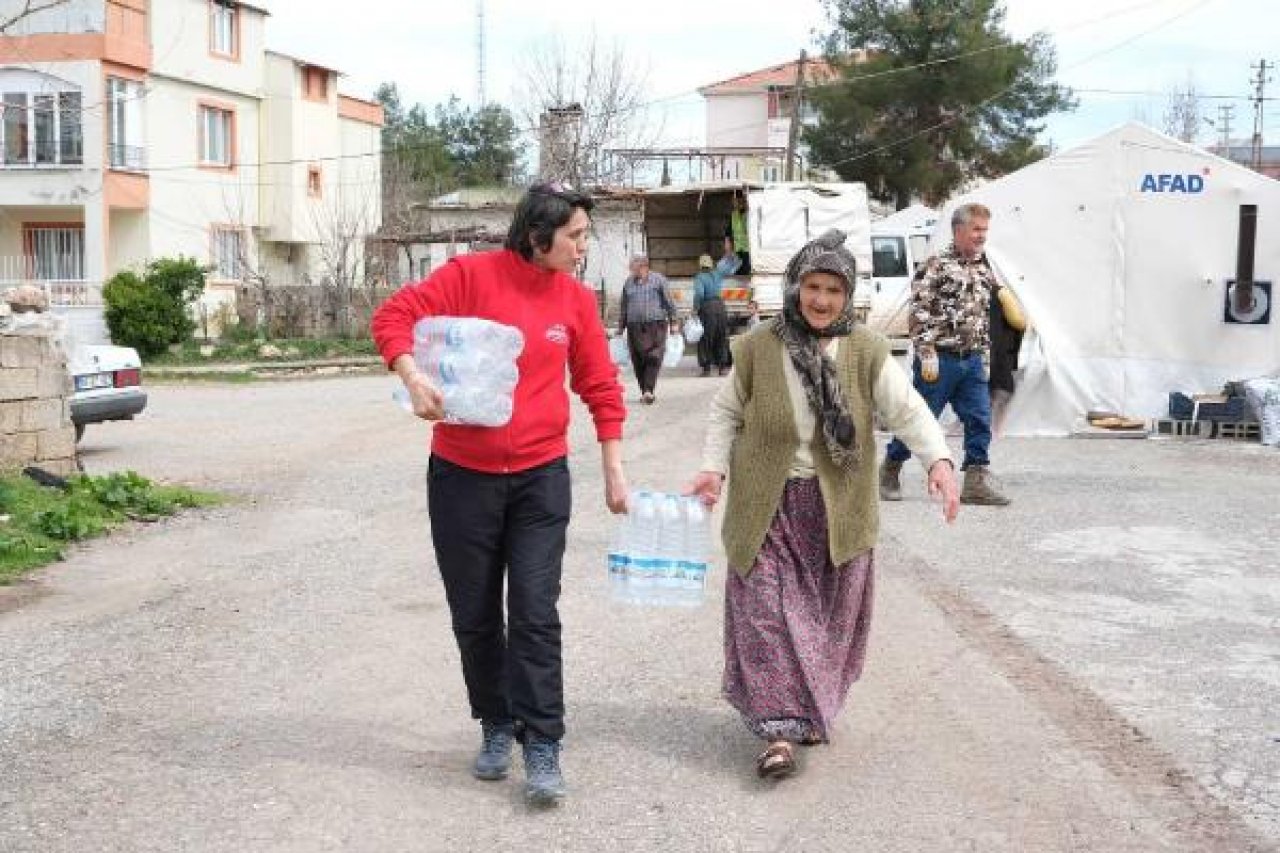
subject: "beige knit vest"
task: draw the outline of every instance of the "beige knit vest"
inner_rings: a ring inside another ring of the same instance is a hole
[[[780,503],[798,445],[795,422],[784,370],[785,347],[766,322],[734,343],[733,353],[736,378],[745,391],[744,422],[732,448],[722,536],[730,567],[745,576],[750,572]],[[818,428],[811,449],[827,513],[829,549],[832,561],[837,567],[874,546],[878,532],[872,387],[891,349],[886,338],[859,325],[850,335],[842,339],[836,359],[839,381],[856,427],[861,462],[849,473],[834,466]]]

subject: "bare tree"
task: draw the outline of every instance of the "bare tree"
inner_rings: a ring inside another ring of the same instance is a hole
[[[593,32],[583,43],[571,46],[555,35],[535,45],[518,67],[517,102],[524,105],[521,115],[528,126],[541,128],[540,145],[555,147],[558,156],[544,156],[539,178],[567,180],[575,185],[608,183],[622,178],[623,167],[610,165],[605,152],[609,147],[638,148],[651,147],[661,134],[661,125],[649,120],[647,103],[647,71],[634,64],[617,42],[603,46]]]
[[[349,337],[354,327],[354,307],[358,304],[365,309],[373,307],[378,272],[368,257],[368,240],[376,230],[375,204],[380,190],[379,185],[339,184],[325,203],[312,208],[312,221],[317,241],[320,281],[325,296],[326,310],[334,330],[342,337]]]
[[[262,229],[250,221],[246,211],[246,196],[255,191],[245,185],[223,193],[224,214],[223,221],[228,223],[242,235],[237,243],[236,270],[235,276],[241,288],[253,296],[254,313],[252,318],[240,315],[240,322],[249,322],[258,336],[266,338],[287,331],[286,306],[281,304],[267,258],[267,242],[263,238]]]
[[[1203,121],[1200,96],[1193,76],[1189,73],[1185,85],[1180,87],[1176,85],[1170,88],[1163,117],[1163,129],[1167,134],[1187,143],[1194,143],[1199,135]]]
[[[411,279],[413,275],[413,259],[412,248],[421,229],[417,212],[419,206],[429,200],[432,188],[423,182],[414,180],[410,164],[396,157],[385,157],[382,162],[382,224],[378,234],[383,246],[391,249],[380,253],[381,261],[389,272],[391,267],[398,264],[401,252]],[[388,276],[388,284],[399,284],[399,280],[392,282]]]
[[[22,4],[16,11],[0,15],[0,35],[4,35],[17,26],[20,22],[41,12],[66,4],[69,0],[23,0]]]

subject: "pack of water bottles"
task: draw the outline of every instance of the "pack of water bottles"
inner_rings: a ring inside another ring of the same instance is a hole
[[[697,607],[705,600],[711,545],[710,513],[698,498],[650,491],[638,491],[631,494],[628,514],[620,517],[613,546],[608,555],[608,572],[611,595],[615,600],[644,605]]]
[[[437,316],[422,319],[414,326],[414,358],[417,366],[442,392],[446,422],[491,427],[502,426],[509,422],[513,409],[513,395],[520,376],[516,361],[523,349],[524,339],[520,329],[478,318]]]

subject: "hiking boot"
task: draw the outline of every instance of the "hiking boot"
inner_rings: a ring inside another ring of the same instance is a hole
[[[881,500],[888,501],[902,501],[902,495],[900,477],[903,463],[886,458],[881,465],[879,477],[879,492]]]
[[[482,720],[482,745],[473,765],[473,776],[480,780],[494,781],[506,778],[510,768],[510,753],[514,737],[514,727],[512,723],[496,723]]]
[[[547,739],[532,732],[527,732],[523,746],[526,778],[525,792],[526,800],[533,805],[553,805],[566,796],[566,789],[559,762],[560,745],[559,741]]]
[[[996,489],[992,483],[988,466],[972,465],[965,470],[960,503],[972,505],[1003,506],[1010,504],[1010,500]]]

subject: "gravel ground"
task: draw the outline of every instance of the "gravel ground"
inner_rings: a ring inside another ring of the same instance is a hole
[[[994,453],[1012,508],[968,510],[951,529],[939,523],[912,465],[907,501],[884,508],[875,623],[866,675],[854,689],[831,746],[803,752],[804,773],[775,787],[752,777],[755,744],[718,695],[721,592],[693,612],[637,608],[609,601],[601,558],[613,526],[603,507],[596,452],[585,416],[573,427],[575,511],[565,569],[568,802],[553,812],[529,812],[521,802],[518,771],[508,783],[476,783],[466,772],[476,741],[429,542],[424,489],[426,428],[394,407],[386,376],[239,385],[152,386],[149,411],[136,422],[90,427],[82,451],[89,472],[124,469],[235,495],[234,504],[143,527],[77,549],[69,559],[0,597],[0,851],[644,850],[805,851],[1265,851],[1278,847],[1280,632],[1276,632],[1278,539],[1264,532],[1280,502],[1280,453],[1246,445],[1103,441],[1002,441]],[[696,468],[706,402],[720,380],[695,378],[688,361],[661,382],[656,407],[633,406],[626,453],[632,484],[674,489]]]

